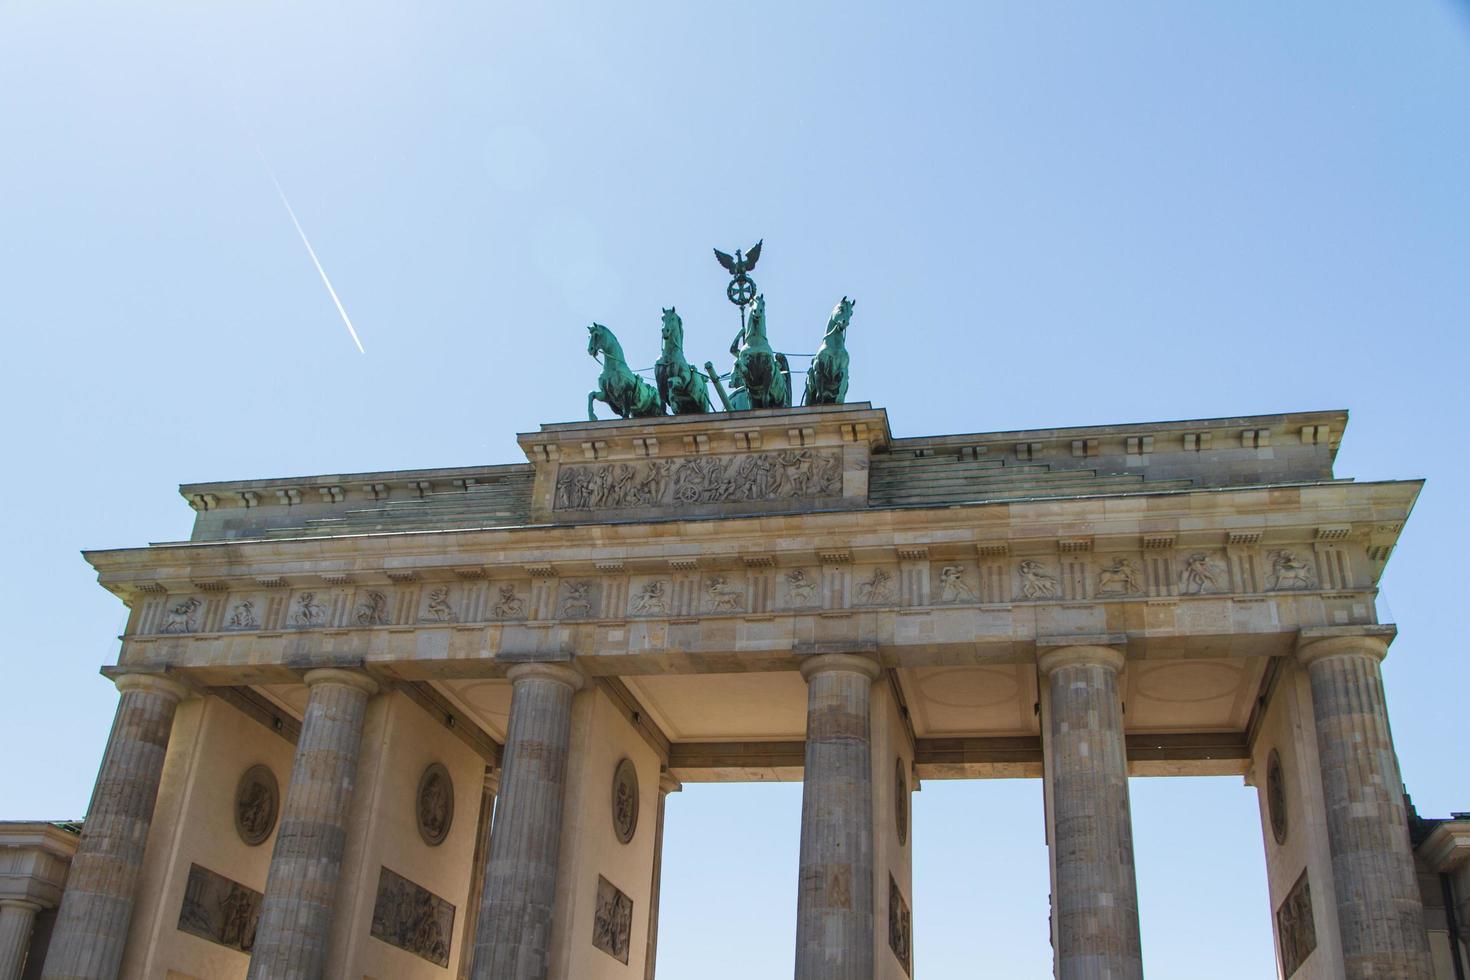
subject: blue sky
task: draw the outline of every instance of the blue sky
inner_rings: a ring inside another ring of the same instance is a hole
[[[656,356],[660,306],[678,304],[692,355],[720,356],[736,323],[710,250],[767,240],[759,274],[777,347],[811,351],[836,298],[855,295],[852,397],[888,407],[896,435],[1342,408],[1353,412],[1338,475],[1430,480],[1383,584],[1402,634],[1384,668],[1404,775],[1423,812],[1470,809],[1461,733],[1469,669],[1458,624],[1469,516],[1455,491],[1469,476],[1462,439],[1470,284],[1470,11],[1452,2],[788,4],[109,3],[4,0],[0,15],[0,319],[4,340],[3,616],[9,630],[0,660],[0,817],[64,817],[83,813],[116,698],[95,668],[114,659],[124,611],[94,580],[77,551],[184,538],[192,515],[174,488],[194,480],[514,461],[514,432],[578,417],[598,370],[585,353],[585,323],[610,324],[639,365]],[[929,783],[915,800],[915,960],[924,977],[1043,977],[1049,966],[1039,783]],[[1236,780],[1134,781],[1146,963],[1152,978],[1268,976],[1273,969],[1255,797]],[[670,802],[663,977],[780,975],[790,969],[799,787],[693,787]],[[256,153],[259,141],[367,347],[358,354],[304,252]]]

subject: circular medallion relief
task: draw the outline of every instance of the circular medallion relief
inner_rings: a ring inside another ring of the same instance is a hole
[[[639,813],[639,792],[636,768],[630,759],[624,758],[618,764],[614,775],[612,791],[612,812],[614,832],[620,843],[626,844],[631,841],[636,831]]]
[[[275,826],[278,813],[279,793],[277,780],[270,768],[261,763],[247,769],[242,775],[237,786],[234,807],[235,826],[242,841],[249,846],[257,846],[269,838]]]
[[[454,795],[452,780],[446,768],[441,763],[432,763],[425,769],[419,782],[416,799],[416,813],[418,830],[425,843],[436,847],[446,839],[453,819]]]
[[[1285,845],[1289,829],[1288,824],[1285,779],[1279,755],[1273,748],[1268,758],[1266,791],[1268,813],[1273,835],[1278,845]]]
[[[896,762],[895,775],[895,824],[898,840],[901,846],[906,845],[908,832],[910,795],[909,794],[907,776],[903,759],[899,758]]]

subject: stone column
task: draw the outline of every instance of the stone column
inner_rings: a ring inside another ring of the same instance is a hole
[[[363,672],[326,667],[308,671],[304,677],[309,696],[271,862],[248,974],[249,980],[315,980],[324,976],[329,939],[336,908],[337,894],[367,702],[378,685]]]
[[[880,674],[880,666],[868,657],[845,654],[822,654],[809,657],[800,666],[808,685],[808,710],[803,793],[795,980],[871,980],[874,975],[873,826],[870,699],[871,682]]]
[[[181,684],[156,674],[123,674],[114,680],[121,695],[113,726],[55,924],[43,976],[44,980],[113,980],[117,975],[125,946],[148,836],[177,703],[188,693]]]
[[[527,663],[511,666],[512,700],[503,758],[503,768],[476,936],[472,977],[476,980],[546,980],[553,918],[573,694],[582,686],[582,675],[567,664]]]
[[[1052,841],[1054,874],[1053,914],[1055,921],[1057,976],[1062,980],[1141,980],[1143,975],[1123,721],[1117,679],[1124,662],[1123,654],[1110,646],[1056,646],[1039,654],[1038,665],[1049,686],[1050,708],[1044,729],[1050,755],[1047,790],[1053,809]]]
[[[655,832],[655,845],[649,907],[648,931],[645,973],[645,980],[654,980],[655,975],[660,903],[662,859],[666,806],[669,793],[683,790],[680,781],[667,771],[661,771],[659,780]]]
[[[19,980],[24,966],[36,914],[42,907],[37,903],[15,899],[0,900],[0,980]]]
[[[1297,654],[1309,676],[1341,940],[1347,980],[1422,980],[1433,978],[1422,904],[1408,833],[1401,779],[1389,728],[1380,667],[1388,645],[1382,630],[1346,631],[1330,628],[1305,632]]]

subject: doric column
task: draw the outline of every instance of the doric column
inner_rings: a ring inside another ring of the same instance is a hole
[[[583,682],[579,672],[566,664],[528,663],[511,666],[512,699],[503,758],[503,769],[477,928],[472,976],[475,980],[546,980],[549,948],[552,926],[573,696]]]
[[[871,980],[874,974],[873,871],[873,826],[870,701],[871,683],[880,674],[880,666],[868,657],[844,654],[820,654],[804,660],[800,669],[808,684],[808,711],[803,789],[795,980]]]
[[[1052,842],[1054,875],[1053,914],[1055,920],[1057,976],[1062,980],[1128,980],[1143,977],[1123,722],[1117,679],[1124,662],[1123,654],[1110,646],[1056,646],[1040,653],[1037,665],[1048,683],[1050,707],[1044,730],[1049,752],[1048,786],[1053,814]]]
[[[655,845],[649,907],[647,947],[645,966],[645,980],[652,980],[655,976],[660,903],[662,860],[666,806],[668,793],[682,791],[682,783],[666,770],[660,773],[655,829]]]
[[[157,794],[177,704],[188,693],[181,684],[156,674],[123,674],[114,679],[121,698],[57,918],[43,975],[46,980],[111,980],[116,977],[123,954]]]
[[[310,692],[271,862],[248,974],[249,980],[315,980],[324,976],[326,956],[333,920],[367,702],[377,690],[377,683],[360,671],[328,668],[309,670],[303,678]]]
[[[25,900],[5,899],[0,901],[0,980],[19,980],[24,966],[36,914],[42,908],[39,904]]]
[[[1380,667],[1388,645],[1380,630],[1360,630],[1356,634],[1330,629],[1304,632],[1297,656],[1307,669],[1311,691],[1341,941],[1347,979],[1429,980],[1433,976],[1422,907],[1408,833],[1401,779],[1390,732]]]

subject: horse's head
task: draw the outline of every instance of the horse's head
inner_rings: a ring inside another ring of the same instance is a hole
[[[594,322],[587,328],[589,333],[588,352],[589,356],[596,357],[603,347],[602,340],[607,331],[607,328]]]
[[[760,294],[755,299],[751,307],[747,322],[746,331],[747,335],[764,337],[766,333],[766,320],[764,296]]]
[[[845,332],[851,319],[855,302],[844,296],[834,308],[827,324],[825,337],[840,340],[845,339]]]
[[[666,353],[671,353],[682,349],[683,339],[683,331],[682,320],[674,307],[662,309],[662,332],[663,348]]]

